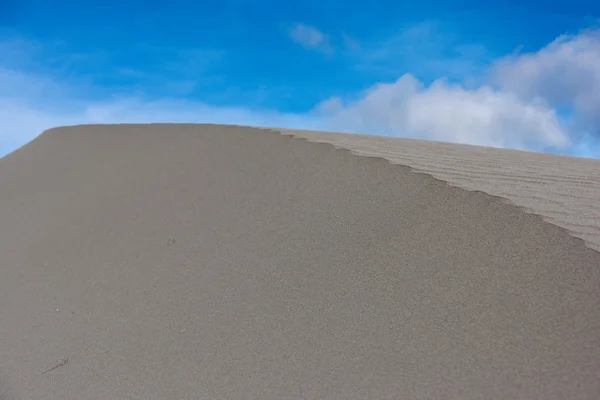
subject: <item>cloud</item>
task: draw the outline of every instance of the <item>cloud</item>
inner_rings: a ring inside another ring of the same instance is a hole
[[[489,87],[483,86],[476,90],[468,90],[459,85],[451,85],[445,80],[439,80],[427,87],[409,73],[392,83],[379,84],[370,89],[360,100],[344,104],[340,98],[332,98],[319,105],[318,109],[324,116],[329,129],[357,132],[367,132],[407,137],[411,137],[470,144],[541,151],[549,148],[566,149],[570,144],[569,134],[561,125],[555,111],[540,103],[528,103],[509,93],[496,91]]]
[[[404,26],[384,38],[375,38],[369,41],[365,40],[361,42],[361,51],[356,52],[354,68],[358,71],[381,77],[383,79],[394,79],[405,73],[411,73],[421,79],[432,81],[441,77],[461,80],[473,75],[479,74],[492,57],[488,50],[480,43],[465,42],[447,26],[438,21],[424,21],[419,23]]]
[[[504,90],[515,94],[525,101],[531,101],[539,98],[543,99],[554,107],[565,110],[574,115],[577,120],[579,129],[591,130],[593,135],[600,135],[600,30],[585,30],[575,35],[563,35],[537,52],[511,55],[497,62],[492,69],[493,81]]]
[[[342,33],[341,38],[343,42],[346,49],[355,52],[357,52],[361,50],[361,46],[359,42],[347,34],[346,33]]]
[[[308,49],[314,49],[325,52],[331,52],[331,48],[328,37],[316,28],[303,24],[298,23],[292,28],[289,33],[292,40]]]

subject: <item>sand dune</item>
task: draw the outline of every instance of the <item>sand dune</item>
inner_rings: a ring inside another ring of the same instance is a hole
[[[53,129],[0,161],[0,397],[6,399],[533,399],[596,399],[600,397],[600,285],[598,162],[513,151],[376,137],[210,125],[142,125],[84,126]]]

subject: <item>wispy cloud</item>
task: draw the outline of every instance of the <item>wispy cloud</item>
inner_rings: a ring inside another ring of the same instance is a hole
[[[480,70],[490,61],[491,56],[483,44],[475,42],[465,42],[449,28],[436,21],[425,21],[403,27],[383,38],[372,39],[361,44],[361,51],[357,52],[355,58],[355,69],[366,73],[378,75],[385,79],[396,78],[405,73],[410,73],[423,79],[434,80],[442,76],[452,79],[462,79],[479,74]]]
[[[71,49],[64,43],[57,41],[40,43],[21,36],[0,36],[0,68],[15,73],[26,74],[32,79],[44,78],[55,82],[68,81],[68,86],[79,87],[80,91],[111,93],[136,91],[143,94],[166,95],[184,95],[192,92],[198,87],[205,87],[221,80],[220,70],[226,60],[227,55],[225,51],[211,48],[201,49],[190,47],[173,47],[142,43],[115,49],[91,48],[84,51]]]
[[[344,31],[341,36],[342,41],[346,49],[351,51],[356,52],[361,50],[361,44],[355,39],[346,33]]]
[[[290,29],[289,34],[292,40],[297,43],[308,49],[312,49],[327,53],[332,51],[328,36],[316,28],[305,24],[298,23]]]

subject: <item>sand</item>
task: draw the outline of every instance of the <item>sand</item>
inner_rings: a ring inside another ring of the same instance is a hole
[[[549,159],[542,155],[433,143],[331,134],[281,131],[230,126],[153,124],[147,125],[79,126],[51,130],[0,161],[0,398],[12,399],[596,399],[600,397],[600,253],[593,248],[599,224],[597,185],[600,162],[561,157]],[[570,230],[549,221],[562,215]],[[526,198],[528,209],[513,201]],[[552,208],[550,199],[564,208]],[[307,136],[312,142],[290,136]]]
[[[426,173],[450,184],[471,191],[482,191],[507,200],[512,204],[522,207],[525,211],[540,215],[547,221],[567,229],[573,236],[583,239],[589,247],[600,251],[600,161],[596,160],[477,146],[377,136],[281,129],[282,133],[320,143],[330,143],[337,147],[347,149],[358,155],[384,158],[395,164],[410,166],[413,171]]]

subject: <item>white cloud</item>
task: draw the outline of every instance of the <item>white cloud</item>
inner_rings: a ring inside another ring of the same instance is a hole
[[[555,112],[540,103],[524,102],[510,93],[496,91],[485,86],[473,91],[467,90],[458,85],[450,85],[444,80],[440,80],[427,87],[411,75],[407,74],[393,83],[376,85],[360,100],[343,106],[341,99],[330,99],[320,105],[317,109],[328,117],[326,121],[330,129],[357,132],[368,132],[421,138],[452,142],[510,148],[540,150],[547,148],[566,148],[569,144],[569,134],[562,128]]]
[[[316,28],[303,24],[298,23],[289,32],[291,38],[297,43],[307,48],[321,50],[319,51],[330,52],[331,50],[328,37]]]
[[[576,35],[563,35],[537,52],[512,55],[497,62],[492,71],[495,82],[503,89],[516,94],[524,100],[543,99],[553,106],[559,108],[570,108],[588,128],[596,129],[595,133],[600,134],[600,59],[600,30],[585,30]]]

